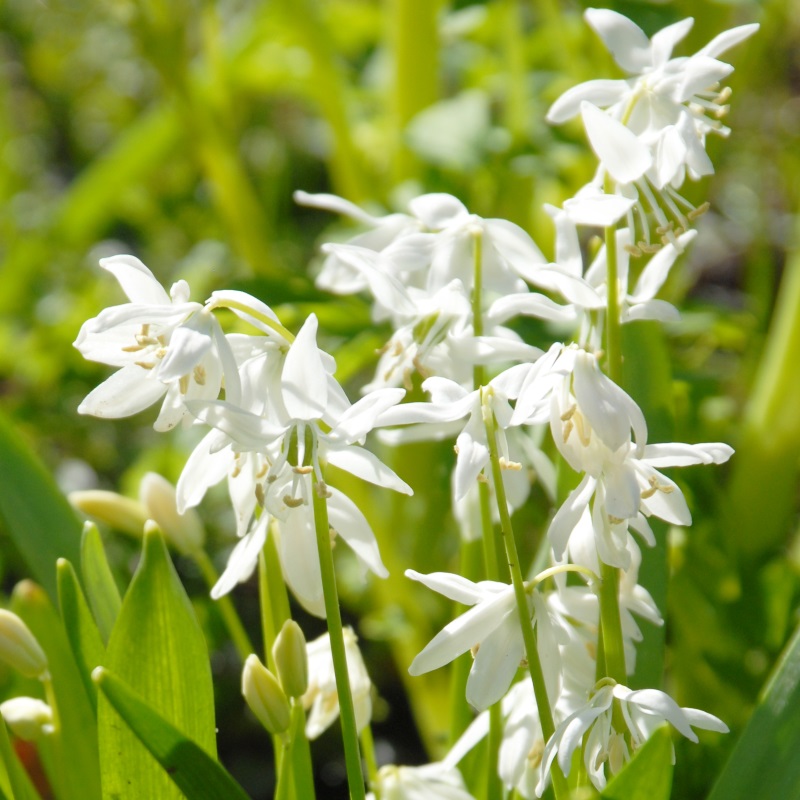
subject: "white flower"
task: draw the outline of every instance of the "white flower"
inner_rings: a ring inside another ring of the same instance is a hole
[[[308,690],[302,698],[302,702],[305,708],[310,710],[306,726],[306,735],[311,740],[315,739],[331,726],[339,714],[339,702],[329,636],[327,633],[307,644],[308,666]],[[372,685],[357,643],[357,638],[351,628],[345,627],[343,631],[345,646],[345,653],[356,720],[356,725],[359,732],[369,723],[372,711],[371,689]]]
[[[165,397],[155,428],[160,431],[169,430],[190,416],[184,407],[187,401],[217,397],[225,375],[226,390],[234,398],[238,392],[238,378],[232,353],[217,321],[201,304],[189,301],[189,288],[185,281],[176,282],[168,295],[147,267],[133,256],[117,256],[101,260],[100,265],[115,276],[131,302],[106,309],[82,326],[75,344],[85,358],[121,368],[90,393],[79,406],[78,412],[106,418],[118,418],[133,415]]]
[[[549,534],[556,559],[561,559],[570,537],[590,504],[599,558],[605,563],[627,569],[631,560],[627,542],[629,524],[649,541],[653,535],[639,517],[654,515],[674,524],[689,525],[692,518],[682,493],[675,483],[658,471],[658,467],[724,463],[734,451],[722,443],[646,445],[647,429],[643,414],[633,400],[600,371],[596,358],[590,353],[567,349],[562,360],[567,367],[572,359],[572,370],[566,370],[557,389],[550,394],[550,421],[554,442],[569,465],[585,476],[559,509],[550,525]]]
[[[448,767],[441,763],[433,763],[417,767],[386,765],[379,770],[375,787],[381,800],[474,800],[473,795],[468,792],[459,771],[453,767]],[[367,800],[375,800],[375,795],[370,793]]]
[[[633,751],[640,747],[663,722],[668,722],[689,740],[696,743],[699,739],[692,728],[728,733],[728,727],[716,717],[700,710],[680,707],[665,693],[651,689],[635,691],[604,678],[604,685],[600,686],[586,705],[566,718],[558,727],[545,747],[542,777],[548,773],[555,757],[564,774],[569,774],[573,754],[580,745],[584,736],[588,734],[584,747],[584,760],[588,775],[597,789],[602,790],[606,783],[605,765],[607,762],[612,775],[618,772],[631,756],[624,735],[628,732]],[[627,731],[617,731],[613,726],[612,707],[615,699],[620,703]],[[540,797],[545,786],[543,777],[537,787],[537,793]]]
[[[34,741],[43,735],[52,733],[54,729],[52,709],[43,701],[35,698],[27,697],[15,697],[0,703],[0,715],[15,736],[25,741]]]
[[[330,523],[340,537],[353,549],[363,566],[382,578],[387,575],[371,528],[355,504],[338,491],[325,486],[321,467],[327,462],[378,485],[409,494],[412,490],[371,452],[360,446],[380,414],[403,398],[404,390],[388,389],[374,392],[352,406],[331,374],[336,364],[316,347],[317,317],[310,316],[285,354],[269,350],[243,364],[243,397],[251,408],[243,408],[226,401],[196,402],[188,405],[199,420],[215,427],[192,454],[178,488],[184,503],[198,502],[208,485],[227,476],[237,514],[237,531],[242,538],[231,554],[228,565],[211,595],[217,598],[251,575],[273,518],[285,579],[306,610],[324,617],[324,609],[312,503],[312,473],[322,492],[327,492]],[[199,489],[191,490],[192,476],[197,476]],[[251,523],[259,506],[262,515]]]
[[[554,123],[563,122],[582,112],[594,148],[598,150],[596,139],[604,139],[600,148],[606,156],[614,141],[622,147],[623,137],[618,129],[601,130],[608,123],[592,111],[587,122],[584,103],[608,109],[610,118],[621,121],[651,154],[654,183],[660,188],[669,183],[680,185],[684,168],[695,178],[713,172],[713,167],[705,152],[705,135],[712,132],[727,136],[729,130],[719,120],[727,111],[728,90],[720,90],[718,83],[734,70],[716,57],[758,31],[758,24],[746,25],[724,32],[691,57],[672,58],[673,49],[686,35],[694,22],[690,17],[663,29],[648,40],[640,28],[624,16],[608,9],[586,9],[585,19],[598,34],[620,67],[632,77],[624,80],[593,80],[574,87],[561,96],[548,111],[547,120]],[[649,169],[637,145],[625,137],[631,148],[629,165],[625,168],[624,159],[611,158],[605,163],[613,177],[621,183],[628,183]],[[627,170],[627,175],[614,173]]]
[[[524,656],[524,645],[513,586],[495,581],[482,581],[475,583],[458,575],[440,572],[425,575],[406,569],[406,576],[418,581],[454,601],[472,607],[440,631],[416,657],[409,668],[410,675],[420,675],[443,666],[468,650],[473,651],[474,659],[466,686],[466,699],[476,710],[484,710],[499,700],[507,691]],[[539,652],[546,670],[548,686],[557,686],[557,664],[553,663],[550,629],[540,618],[543,603],[536,593],[532,591],[527,597],[532,618],[538,626],[545,625],[545,634],[538,637]]]

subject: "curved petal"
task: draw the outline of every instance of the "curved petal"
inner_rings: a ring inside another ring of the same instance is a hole
[[[101,259],[99,263],[101,267],[111,273],[118,281],[123,290],[132,303],[142,304],[169,305],[171,301],[167,292],[156,279],[151,271],[137,258],[131,255],[118,255]]]
[[[502,621],[494,631],[481,642],[468,677],[466,689],[466,699],[475,709],[482,711],[501,699],[507,692],[520,665],[524,652],[524,645],[516,609],[512,609],[505,614]]]
[[[587,101],[600,108],[606,108],[620,101],[631,90],[626,80],[597,79],[581,83],[567,90],[552,104],[546,115],[546,120],[552,124],[559,124],[571,119],[579,114],[581,103]]]
[[[600,37],[618,65],[630,73],[637,73],[652,64],[652,59],[650,42],[642,30],[634,23],[622,14],[606,9],[589,8],[584,13],[584,18]]]
[[[329,463],[373,484],[394,490],[407,495],[413,495],[413,490],[403,481],[373,453],[361,447],[355,446],[350,446],[345,448],[328,450],[325,457]]]
[[[211,597],[216,600],[229,593],[236,585],[245,581],[251,576],[258,561],[258,557],[266,540],[268,525],[268,515],[264,514],[252,530],[236,544],[229,557],[225,570],[211,591]]]
[[[652,166],[653,160],[650,151],[634,133],[624,125],[585,100],[581,105],[581,112],[590,144],[604,167],[615,181],[620,184],[627,184],[638,180]]]
[[[306,420],[319,419],[327,408],[328,378],[316,341],[318,323],[315,315],[311,314],[306,320],[286,355],[282,373],[282,395],[287,412],[294,419]]]
[[[101,418],[117,419],[133,415],[147,408],[160,399],[167,392],[167,387],[148,373],[152,372],[137,365],[128,365],[120,369],[89,393],[78,407],[78,413],[95,416]]]
[[[444,193],[430,193],[415,198],[409,202],[409,209],[412,215],[421,221],[426,228],[434,231],[443,229],[457,222],[462,222],[470,214],[461,201],[451,195]]]
[[[715,58],[737,44],[745,40],[755,33],[760,27],[758,23],[745,24],[723,32],[713,39],[696,54],[703,55]]]
[[[362,563],[377,576],[384,578],[388,577],[388,571],[382,562],[377,542],[374,534],[366,519],[354,502],[337,489],[330,487],[331,495],[328,499],[328,513],[331,526],[354,552]]]

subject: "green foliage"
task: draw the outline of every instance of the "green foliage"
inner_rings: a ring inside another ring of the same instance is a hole
[[[34,576],[46,589],[53,600],[57,595],[55,564],[58,558],[77,559],[80,536],[80,525],[73,511],[59,491],[46,469],[5,417],[0,415],[0,514],[5,530],[21,553]]]
[[[184,590],[168,556],[162,537],[157,533],[148,533],[144,539],[142,558],[125,597],[109,642],[104,666],[117,676],[159,714],[212,757],[216,756],[216,744],[213,695],[208,654],[203,634]],[[103,791],[106,796],[181,797],[179,792],[136,735],[121,721],[115,705],[102,700],[99,706],[98,723]]]
[[[161,716],[124,682],[104,668],[98,668],[94,674],[94,679],[105,698],[161,766],[187,800],[205,800],[212,797],[229,798],[233,800],[246,800],[248,796],[219,763],[202,747]]]
[[[800,699],[800,627],[795,632],[761,695],[751,718],[730,756],[727,764],[716,782],[708,800],[743,800],[756,797],[794,797],[800,792],[800,766],[796,757],[800,741],[800,721],[797,710]]]
[[[673,768],[672,761],[673,752],[670,731],[665,725],[654,733],[619,774],[614,777],[600,794],[601,800],[670,800]]]

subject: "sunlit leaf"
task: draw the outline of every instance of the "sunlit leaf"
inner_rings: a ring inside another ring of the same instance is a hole
[[[671,792],[673,767],[672,762],[672,745],[669,729],[665,726],[656,731],[624,769],[610,781],[600,795],[603,800],[669,800]]]
[[[100,667],[94,674],[95,681],[102,693],[142,743],[157,760],[165,772],[188,800],[204,800],[217,797],[229,800],[246,800],[247,795],[222,766],[210,756],[208,752],[166,720],[116,676],[107,670]]]
[[[16,586],[12,595],[12,610],[23,619],[46,653],[60,719],[60,726],[51,738],[53,754],[54,768],[59,800],[100,800],[100,781],[95,714],[58,613],[42,588],[30,581],[24,580]]]
[[[99,531],[93,523],[86,523],[81,542],[81,570],[87,597],[103,641],[107,643],[121,606],[121,598],[106,558],[105,551]]]
[[[92,706],[95,713],[97,708],[96,689],[91,679],[92,670],[103,663],[105,655],[105,649],[98,630],[80,586],[75,570],[67,560],[60,559],[57,566],[60,610],[71,649]]]
[[[204,637],[187,596],[170,560],[162,536],[156,532],[148,532],[144,537],[143,555],[124,600],[109,642],[105,665],[158,713],[213,757],[216,753],[213,692],[208,654]],[[153,756],[120,719],[116,710],[101,697],[98,718],[102,777],[104,797],[178,798],[182,796]]]

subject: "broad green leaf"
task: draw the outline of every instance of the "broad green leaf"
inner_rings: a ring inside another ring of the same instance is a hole
[[[86,523],[81,542],[81,570],[87,597],[103,641],[107,643],[121,607],[121,598],[108,563],[100,534],[94,523]]]
[[[169,777],[189,800],[206,800],[210,798],[224,798],[228,800],[247,800],[248,796],[224,768],[202,747],[184,734],[160,715],[119,678],[104,668],[98,668],[94,674],[94,678],[103,695],[143,744],[156,759]]]
[[[80,586],[75,570],[67,560],[60,559],[57,566],[59,601],[62,618],[72,652],[93,709],[96,714],[97,706],[96,688],[91,679],[91,673],[94,668],[102,664],[105,658],[105,649],[98,630]]]
[[[162,536],[156,532],[148,532],[144,538],[142,558],[125,597],[109,642],[105,665],[159,714],[214,758],[216,751],[213,694],[209,658],[203,634],[188,598],[170,560]],[[116,710],[101,696],[98,716],[103,793],[105,797],[136,798],[181,798],[181,794],[138,738],[121,720]]]
[[[25,770],[15,753],[12,746],[8,730],[4,722],[0,721],[0,757],[3,763],[3,769],[6,774],[3,783],[4,788],[0,792],[0,800],[39,800],[39,796]]]
[[[43,465],[4,415],[0,414],[0,521],[22,556],[36,581],[44,587],[53,601],[57,596],[55,565],[58,558],[63,557],[76,562],[79,555],[80,525],[72,509]]]
[[[47,656],[60,722],[58,730],[50,739],[52,744],[54,779],[60,789],[57,793],[59,800],[100,800],[99,761],[95,715],[59,615],[43,588],[25,579],[13,589],[11,607],[29,627]]]
[[[800,627],[798,627],[762,692],[759,702],[749,722],[733,750],[708,800],[750,800],[754,798],[789,798],[800,797],[800,714]]]
[[[673,750],[669,728],[665,726],[656,731],[624,769],[610,781],[600,796],[603,800],[669,800],[671,792],[673,767],[671,762]]]

